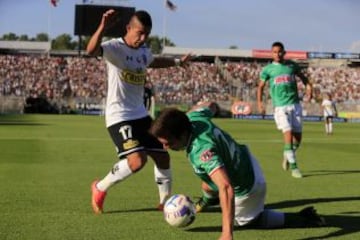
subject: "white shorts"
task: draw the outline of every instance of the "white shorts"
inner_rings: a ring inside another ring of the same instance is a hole
[[[234,221],[235,219],[234,226],[243,226],[249,224],[253,220],[261,213],[264,211],[264,207],[266,192],[266,184],[261,169],[254,156],[251,156],[254,171],[255,179],[254,185],[251,191],[247,195],[239,197],[235,196],[235,212]]]
[[[294,132],[302,132],[302,106],[299,104],[294,104],[292,105],[283,106],[279,107],[275,107],[274,116],[274,118],[277,128],[283,132],[291,131]]]

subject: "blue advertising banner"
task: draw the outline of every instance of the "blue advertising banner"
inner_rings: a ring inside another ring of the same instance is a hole
[[[334,58],[334,53],[326,52],[309,52],[307,54],[309,59],[310,58],[317,58],[326,59],[330,59]]]
[[[358,59],[360,58],[360,54],[354,53],[335,53],[334,57],[337,59]]]

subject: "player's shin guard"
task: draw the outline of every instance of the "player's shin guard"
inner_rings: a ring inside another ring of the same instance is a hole
[[[155,182],[157,183],[159,191],[160,203],[159,201],[160,204],[164,204],[167,199],[170,195],[171,194],[172,176],[171,169],[159,169],[155,164],[154,169]]]
[[[102,191],[106,191],[113,185],[118,182],[122,181],[128,177],[133,174],[129,166],[128,161],[127,159],[122,159],[114,165],[110,172],[109,172],[107,176],[97,183],[97,188]]]
[[[290,168],[293,169],[297,168],[296,160],[295,156],[295,152],[292,148],[292,145],[290,144],[285,144],[284,147],[284,155],[289,163],[290,164]]]

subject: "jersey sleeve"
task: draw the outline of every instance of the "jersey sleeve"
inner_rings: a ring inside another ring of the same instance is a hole
[[[101,44],[102,49],[103,53],[103,57],[108,61],[114,65],[116,65],[116,57],[114,53],[117,51],[117,52],[121,49],[116,46],[118,44],[119,44],[118,40],[114,39],[113,39],[106,41]],[[116,51],[114,50],[115,48],[116,50]]]
[[[268,73],[268,67],[264,67],[260,73],[260,80],[265,82],[269,80],[270,79],[270,75]]]
[[[147,68],[154,60],[153,54],[152,53],[150,49],[146,47],[147,58],[148,60],[147,59],[146,63]]]
[[[223,164],[220,160],[219,156],[217,153],[217,149],[213,146],[211,144],[207,144],[198,149],[198,151],[194,152],[191,156],[193,161],[197,167],[198,168],[207,173],[208,176],[210,176],[218,169],[223,166]]]

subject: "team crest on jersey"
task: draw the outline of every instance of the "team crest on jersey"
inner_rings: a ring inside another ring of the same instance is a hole
[[[208,162],[210,159],[211,161],[211,159],[214,154],[209,148],[208,150],[206,150],[203,152],[202,153],[200,157],[200,160],[204,162]]]

